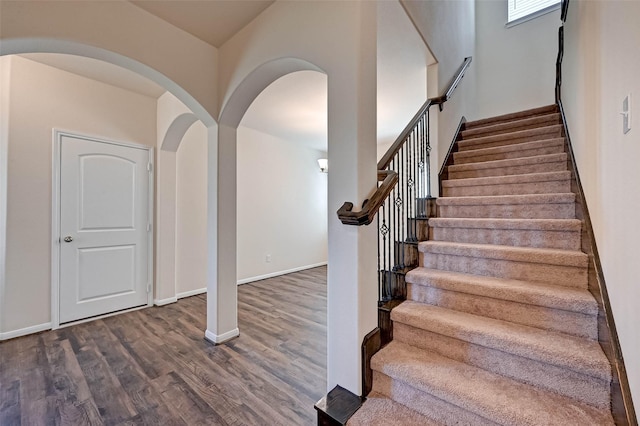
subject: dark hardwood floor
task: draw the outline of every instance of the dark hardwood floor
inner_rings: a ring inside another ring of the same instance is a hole
[[[315,425],[314,403],[326,393],[326,266],[245,285],[238,287],[240,336],[223,345],[215,346],[204,340],[206,295],[189,297],[171,305],[150,308],[74,326],[15,339],[0,343],[0,425],[134,425]]]

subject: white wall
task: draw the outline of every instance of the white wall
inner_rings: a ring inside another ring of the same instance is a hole
[[[638,329],[640,314],[638,307],[640,299],[638,248],[640,236],[637,214],[640,209],[640,193],[637,188],[640,177],[640,122],[637,118],[640,110],[640,51],[638,43],[640,39],[640,2],[609,1],[605,2],[571,2],[565,27],[565,56],[563,66],[563,88],[562,97],[580,175],[587,200],[617,330],[621,345],[636,411],[640,405],[640,336]],[[621,109],[623,99],[628,93],[632,93],[632,130],[625,135],[622,131]]]
[[[476,5],[476,54],[473,65],[476,70],[477,114],[470,118],[476,119],[514,112],[555,103],[555,65],[558,48],[558,28],[560,24],[560,9],[534,19],[509,28],[505,27],[507,20],[507,0],[477,0]]]
[[[66,72],[19,57],[10,57],[11,70],[9,116],[6,281],[3,311],[3,333],[50,322],[50,269],[52,158],[52,128],[60,129],[122,141],[128,141],[151,146],[156,144],[156,100]]]
[[[206,289],[207,275],[207,128],[199,121],[191,126],[182,139],[176,154],[176,243],[175,272],[176,294],[178,298],[198,292],[202,292]]]
[[[237,163],[237,244],[238,278],[240,283],[247,282],[326,263],[327,258],[327,174],[320,172],[317,159],[327,157],[325,153],[308,148],[295,141],[288,141],[242,126],[238,130]],[[271,256],[270,262],[265,261],[267,254]]]
[[[12,58],[8,57],[6,58],[0,58],[0,334],[4,329],[4,308],[5,277],[6,219],[7,208],[6,204],[7,182],[7,165],[9,129],[10,82],[11,62]]]
[[[427,66],[435,62],[422,39],[399,2],[395,1],[378,2],[377,67],[377,131],[378,157],[385,153],[380,151],[393,143],[417,111],[427,99]]]
[[[438,1],[400,0],[402,4],[437,62],[437,68],[430,67],[431,78],[438,84],[428,84],[429,97],[441,95],[466,57],[473,56],[473,63],[453,96],[444,106],[444,111],[438,113],[437,108],[431,108],[432,121],[437,123],[431,134],[432,151],[431,156],[432,180],[432,193],[437,196],[437,178],[439,169],[449,148],[455,131],[462,116],[469,119],[475,116],[476,60],[475,48],[476,26],[474,0]]]

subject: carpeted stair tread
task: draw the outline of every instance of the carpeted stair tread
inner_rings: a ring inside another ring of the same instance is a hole
[[[570,192],[571,188],[571,172],[566,171],[560,171],[522,174],[445,180],[441,182],[442,191],[443,197],[454,196],[482,196],[505,195],[531,194],[550,193],[563,193]]]
[[[443,180],[441,183],[443,188],[448,188],[468,186],[499,185],[527,183],[556,181],[559,180],[570,180],[571,176],[571,172],[567,171],[559,171],[557,172],[531,173],[527,174],[502,176],[496,176],[486,177]]]
[[[532,117],[525,117],[505,122],[499,122],[482,126],[477,126],[473,128],[461,131],[461,135],[463,139],[467,139],[478,136],[483,135],[504,133],[513,131],[561,123],[561,118],[560,114],[556,112]]]
[[[571,291],[564,292],[562,286],[518,279],[496,278],[490,273],[486,276],[422,267],[413,270],[416,275],[407,275],[407,299],[453,310],[500,320],[588,339],[596,340],[598,336],[597,309],[596,301],[587,289],[566,288]],[[393,331],[400,333],[400,325],[396,324]]]
[[[486,205],[535,204],[550,204],[571,203],[575,202],[575,193],[554,193],[552,194],[531,194],[515,195],[493,196],[476,196],[454,197],[444,197],[436,199],[436,204],[440,206],[461,205]]]
[[[520,143],[558,138],[562,136],[563,124],[555,124],[531,129],[520,130],[492,135],[483,135],[458,141],[458,148],[460,152],[490,147],[519,145]]]
[[[560,333],[466,313],[412,301],[406,301],[391,311],[391,320],[418,328],[507,353],[557,366],[603,380],[611,380],[611,373],[608,361],[597,341],[572,336]]]
[[[545,106],[501,115],[467,122],[465,124],[465,129],[469,129],[479,127],[489,126],[497,123],[521,120],[521,119],[534,116],[545,115],[558,112],[558,107],[554,104]]]
[[[564,138],[554,138],[548,139],[509,145],[494,147],[481,148],[453,153],[454,161],[454,165],[482,162],[516,158],[520,158],[543,155],[564,153]]]
[[[442,425],[399,403],[377,392],[371,392],[362,406],[347,422],[347,426],[442,426]]]
[[[581,230],[582,222],[576,219],[530,219],[478,218],[443,218],[437,217],[428,219],[429,226],[438,227],[471,228],[482,229],[505,229],[551,231],[577,231]]]
[[[479,244],[510,245],[514,246],[579,250],[581,246],[581,222],[574,219],[525,219],[485,218],[430,218],[429,223],[429,240]]]
[[[483,218],[518,218],[531,219],[535,218],[544,219],[552,218],[561,219],[575,218],[575,193],[550,193],[546,194],[526,194],[490,196],[476,196],[442,197],[436,200],[439,217]]]
[[[411,284],[433,287],[451,291],[527,304],[549,308],[574,312],[590,315],[597,315],[598,310],[597,303],[588,290],[584,289],[576,289],[548,284],[492,277],[419,267],[409,272],[406,276],[406,281]]]
[[[406,383],[414,391],[407,395],[399,393],[396,399],[403,398],[398,402],[410,404],[413,396],[417,393],[426,393],[501,425],[613,425],[613,421],[608,411],[598,409],[557,394],[539,389],[493,373],[396,341],[393,341],[372,357],[372,368],[390,377],[395,381]]]
[[[497,160],[481,162],[452,165],[448,166],[448,170],[449,176],[466,172],[480,172],[484,170],[495,169],[499,170],[504,169],[513,168],[521,166],[527,166],[540,165],[552,163],[562,163],[566,170],[567,153],[558,153],[556,154],[551,154],[501,160]]]
[[[587,288],[588,282],[587,266],[588,256],[580,251],[574,250],[543,248],[521,247],[493,244],[478,244],[457,242],[435,241],[426,241],[419,244],[420,257],[419,266],[465,273],[544,283],[577,288]]]
[[[419,251],[423,253],[434,253],[504,260],[519,262],[536,263],[553,265],[570,266],[581,268],[587,268],[588,256],[580,251],[536,248],[505,246],[485,244],[454,243],[450,242],[434,241],[425,241],[419,243]]]

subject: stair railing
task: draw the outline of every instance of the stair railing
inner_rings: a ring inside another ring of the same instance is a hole
[[[394,299],[406,299],[406,286],[403,275],[417,265],[417,242],[426,239],[427,220],[432,214],[433,198],[431,194],[430,157],[429,111],[431,107],[437,105],[441,111],[444,103],[448,101],[462,79],[473,58],[467,56],[442,96],[429,99],[425,102],[377,164],[379,185],[375,189],[369,199],[365,200],[360,211],[354,212],[352,203],[346,201],[336,213],[344,225],[369,225],[376,217],[379,231],[378,246],[378,282],[379,300],[381,304]]]

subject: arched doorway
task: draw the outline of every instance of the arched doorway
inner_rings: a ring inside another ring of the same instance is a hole
[[[0,243],[1,250],[0,250],[2,269],[0,276],[2,280],[0,283],[0,303],[2,304],[3,318],[2,327],[0,337],[5,339],[46,329],[51,328],[52,323],[49,319],[50,312],[48,308],[51,302],[45,304],[44,300],[49,299],[50,279],[49,271],[51,271],[51,266],[42,265],[37,267],[32,263],[29,269],[37,275],[36,280],[13,280],[12,284],[5,282],[6,271],[7,267],[14,271],[23,267],[19,266],[21,261],[16,262],[15,251],[12,258],[7,259],[5,252],[7,240],[7,235],[4,231],[7,227],[6,208],[1,208],[0,225],[3,225],[2,240]],[[151,105],[147,105],[147,110],[144,114],[144,118],[139,120],[141,123],[124,126],[117,128],[120,124],[116,121],[110,124],[103,120],[104,124],[95,126],[98,119],[93,119],[87,114],[92,112],[94,118],[103,115],[99,110],[77,111],[78,119],[85,123],[82,127],[87,134],[94,135],[106,135],[113,134],[116,139],[127,140],[142,138],[146,140],[142,143],[152,147],[156,147],[156,140],[155,129],[156,125],[155,118],[156,110],[155,101]],[[38,187],[43,194],[44,203],[42,208],[28,208],[22,211],[39,211],[42,215],[51,210],[49,203],[50,196],[44,193],[51,189],[51,184],[44,184],[50,177],[50,171],[51,155],[46,153],[50,145],[50,136],[51,128],[48,133],[44,138],[37,138],[44,141],[45,145],[45,150],[35,150],[31,156],[42,153],[46,160],[40,161],[47,166],[38,168],[38,170],[43,171],[45,178],[39,179]],[[41,40],[36,40],[32,43],[22,40],[22,43],[3,42],[3,59],[10,58],[9,56],[4,56],[4,53],[15,52],[21,49],[27,52],[34,50],[39,50]],[[19,293],[26,294],[31,294],[31,296],[25,296],[26,300],[20,301],[16,300],[13,296],[17,293],[13,287],[6,287],[16,284],[17,286],[21,282],[35,282],[46,285],[41,289],[36,289],[32,292],[21,288]],[[116,54],[106,53],[100,49],[90,48],[86,48],[87,51],[95,50],[95,56],[99,56],[113,59],[110,63],[131,64],[136,62]],[[7,167],[3,167],[0,178],[0,183],[3,189],[0,196],[3,207],[7,206],[7,192],[4,190],[12,183],[8,180]],[[40,220],[41,225],[37,226],[27,226],[27,229],[32,229],[37,233],[44,230],[41,234],[45,239],[49,240],[50,231],[47,230],[51,221],[50,217],[48,220]],[[3,134],[1,140],[0,159],[5,165],[7,162],[8,135]],[[62,43],[50,42],[48,46],[50,50],[57,50],[51,46],[58,46],[60,51],[67,52],[76,50],[77,46],[73,44],[72,48],[67,48],[69,43]],[[16,320],[9,315],[13,315],[5,308],[10,302],[16,311],[21,311],[26,314],[23,319]],[[143,66],[131,66],[131,68],[147,70],[149,76],[155,76],[158,80],[163,81],[168,80],[155,71]],[[127,108],[121,108],[122,116],[129,114],[133,117],[136,113],[135,108],[140,105],[127,105]],[[184,125],[184,118],[177,120],[177,125],[172,128],[174,134],[173,137],[178,143],[181,139],[181,135],[176,134],[176,129],[181,131],[180,124]],[[190,97],[185,95],[182,90],[175,90],[175,84],[166,84],[177,92],[188,103],[193,104],[194,100]],[[53,125],[58,128],[68,129],[72,128],[76,125],[62,124],[71,122],[62,120]],[[207,112],[203,115],[204,109],[199,106],[200,113],[208,123],[216,124]],[[64,96],[58,96],[60,103],[66,105],[66,101],[71,102],[74,96],[67,96],[68,100]],[[33,297],[34,293],[43,299],[37,303],[33,303]],[[28,318],[27,313],[32,311],[37,313],[37,318]],[[33,121],[25,123],[24,128],[32,127]],[[21,216],[28,217],[22,214],[17,214],[15,208],[13,212],[13,217]],[[26,303],[29,307],[29,309],[20,308],[22,302]],[[199,118],[191,111],[191,117],[194,121]],[[102,106],[97,108],[104,108],[108,101],[102,100]],[[146,126],[146,136],[142,136],[144,126]],[[26,252],[36,252],[30,246]],[[61,113],[54,107],[52,110],[57,113]],[[115,126],[112,133],[108,128]],[[157,233],[161,233],[160,229],[154,228]],[[32,102],[37,102],[37,98],[33,98]],[[35,174],[31,173],[32,177],[31,179],[35,178]],[[41,254],[48,250],[43,248]],[[47,257],[45,252],[42,260]],[[37,114],[35,108],[32,114]],[[8,126],[3,126],[3,130],[8,128]],[[36,195],[35,191],[30,198]],[[40,116],[45,116],[48,114],[44,113]],[[206,136],[204,143],[208,142]],[[36,166],[37,161],[31,166]],[[16,163],[11,166],[17,167]],[[130,122],[136,121],[133,118]],[[10,46],[6,50],[5,46]],[[65,109],[60,106],[60,110]],[[7,116],[3,113],[3,118]],[[57,114],[50,114],[49,115],[54,116]],[[182,130],[186,133],[186,128]],[[91,128],[98,129],[94,131]],[[34,212],[29,214],[33,216]],[[167,140],[173,139],[168,137]],[[7,73],[3,72],[3,76]],[[3,103],[3,111],[5,106]],[[153,114],[153,118],[149,117]],[[47,138],[49,141],[47,145]]]

